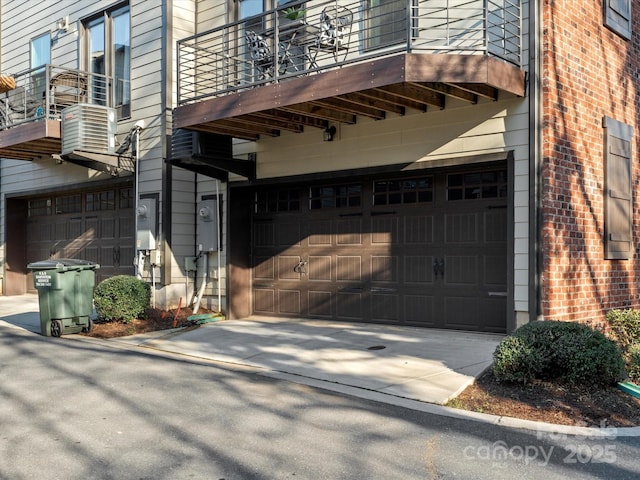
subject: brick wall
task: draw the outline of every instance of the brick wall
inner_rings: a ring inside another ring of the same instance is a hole
[[[640,84],[640,23],[640,1],[633,1],[634,23],[632,40],[626,41],[604,25],[602,1],[568,0],[561,1],[543,0],[542,56],[543,164],[541,173],[543,274],[542,281],[542,314],[548,319],[585,321],[602,320],[606,311],[613,308],[640,307],[638,283],[640,279],[638,252],[640,245],[640,171],[638,95]],[[629,260],[604,260],[604,162],[602,121],[605,115],[634,126],[633,157],[634,256]]]

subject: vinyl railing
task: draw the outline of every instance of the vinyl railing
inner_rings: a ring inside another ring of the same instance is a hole
[[[473,54],[493,56],[520,67],[522,31],[521,0],[396,0],[380,6],[380,2],[309,0],[288,2],[274,9],[180,40],[177,45],[178,61],[178,101],[183,104],[256,86],[333,69],[352,63],[406,52],[432,54]]]

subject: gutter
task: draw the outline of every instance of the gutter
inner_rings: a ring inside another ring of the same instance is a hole
[[[542,210],[541,179],[542,157],[541,121],[542,115],[540,77],[541,66],[540,43],[540,25],[542,16],[541,9],[541,2],[529,0],[529,76],[529,237],[529,271],[528,280],[529,286],[528,309],[530,322],[535,321],[542,318],[542,284],[541,280],[543,260],[542,245]]]

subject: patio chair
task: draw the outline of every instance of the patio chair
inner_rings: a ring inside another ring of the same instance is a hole
[[[348,53],[353,19],[353,12],[344,6],[334,6],[325,7],[320,15],[320,31],[316,43],[308,46],[309,50],[313,51],[312,64],[317,65],[316,58],[321,51],[331,53],[335,61],[339,61],[339,56],[341,56],[340,61],[344,61]]]
[[[252,61],[252,64],[259,72],[258,80],[262,80],[273,77],[275,65],[275,58],[267,41],[260,35],[253,31],[249,30],[245,32],[246,42],[250,57]]]

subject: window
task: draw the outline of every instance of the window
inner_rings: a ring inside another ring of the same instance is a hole
[[[604,132],[605,188],[604,202],[605,213],[604,238],[605,254],[605,259],[630,259],[632,254],[632,186],[631,173],[632,157],[631,153],[633,129],[632,127],[608,117],[603,120]]]
[[[130,14],[128,5],[110,11],[104,12],[98,16],[84,22],[85,36],[86,68],[92,75],[90,82],[90,90],[93,102],[99,104],[107,104],[109,98],[113,98],[113,104],[118,110],[119,118],[130,117]],[[112,85],[107,85],[106,78],[112,78]]]
[[[35,98],[41,98],[46,89],[46,70],[45,66],[51,63],[51,40],[50,33],[46,33],[31,40],[30,45],[30,68],[32,71],[32,92]]]
[[[431,202],[433,201],[433,179],[430,175],[426,177],[398,180],[383,180],[374,182],[374,205],[413,204]]]
[[[632,26],[631,9],[631,0],[604,0],[604,15],[605,25],[622,37],[628,41],[631,37]]]
[[[108,191],[94,193],[90,193],[86,194],[86,211],[89,212],[111,210],[115,210],[115,192],[112,190]]]
[[[407,37],[407,4],[406,0],[368,0],[365,13],[366,17],[365,23],[366,27],[365,39],[367,48],[373,48],[405,42]]]
[[[458,200],[488,199],[491,198],[505,198],[507,195],[507,174],[506,170],[491,170],[493,171],[473,172],[447,175],[447,200],[451,201]]]
[[[51,199],[48,198],[44,199],[37,199],[28,201],[28,216],[31,217],[43,216],[47,216],[51,215],[52,211],[51,206],[52,204]]]
[[[282,190],[276,190],[257,192],[256,195],[256,213],[298,211],[300,207],[300,191],[296,189],[284,189]]]
[[[352,184],[350,185],[328,186],[312,187],[310,190],[310,209],[340,208],[347,207],[359,207],[361,204],[362,186],[358,184]]]
[[[122,188],[119,192],[119,209],[133,208],[134,204],[133,199],[133,188]]]
[[[55,210],[56,214],[61,214],[76,213],[81,212],[82,208],[81,201],[81,197],[80,193],[75,195],[71,195],[58,197],[55,200],[56,209]]]

